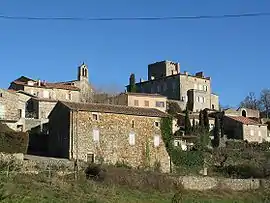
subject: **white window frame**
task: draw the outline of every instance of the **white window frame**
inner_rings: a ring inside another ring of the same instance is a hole
[[[100,139],[100,136],[99,129],[93,129],[93,141],[98,143]]]
[[[92,112],[92,120],[97,121],[99,121],[99,114],[94,112]],[[94,119],[94,115],[97,116],[97,119]]]
[[[136,141],[135,142],[136,137],[135,133],[131,132],[130,134],[129,132],[129,145],[134,146]]]
[[[159,135],[155,135],[154,138],[154,147],[159,147],[160,145],[160,136]]]

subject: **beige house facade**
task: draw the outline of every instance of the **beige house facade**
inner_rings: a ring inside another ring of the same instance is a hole
[[[155,108],[161,111],[166,112],[167,108],[167,98],[164,96],[157,94],[138,93],[134,93],[128,92],[126,93],[122,93],[119,95],[109,98],[109,100],[107,100],[107,103],[112,104],[119,105],[123,105],[136,107],[147,108]]]
[[[178,100],[181,108],[186,109],[188,101],[192,100],[193,104],[189,105],[191,111],[196,112],[202,110],[206,108],[217,110],[219,110],[219,101],[218,96],[212,93],[211,81],[211,77],[205,77],[203,72],[199,72],[194,75],[192,75],[187,72],[181,73],[180,70],[180,64],[175,62],[167,61],[162,61],[152,64],[148,65],[148,80],[143,82],[142,78],[139,83],[136,83],[137,88],[137,92],[144,93],[155,93],[160,94],[166,97],[171,100]],[[192,94],[187,93],[191,90],[193,89]],[[191,98],[188,97],[191,96]]]
[[[270,141],[269,139],[267,125],[262,124],[253,119],[241,116],[231,116],[225,115],[224,118],[224,131],[227,136],[228,139],[234,139],[245,140],[249,142],[256,142],[261,143],[265,141]]]
[[[58,102],[49,117],[49,150],[51,156],[83,160],[89,162],[98,162],[102,160],[105,163],[114,164],[118,162],[123,162],[135,168],[142,168],[148,166],[153,167],[157,162],[160,163],[160,169],[164,172],[170,172],[170,159],[163,142],[160,127],[160,123],[162,118],[167,116],[167,114],[156,109],[143,108],[120,105],[97,104],[91,103],[86,104],[80,103]]]
[[[6,124],[12,129],[16,131],[24,131],[25,129],[25,103],[22,97],[21,99],[20,96],[13,91],[3,90],[5,89],[0,89],[0,122]]]

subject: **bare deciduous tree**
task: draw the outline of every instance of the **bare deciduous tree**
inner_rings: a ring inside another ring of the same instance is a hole
[[[268,118],[270,107],[270,89],[264,89],[261,91],[260,100],[261,104],[263,109],[261,110],[264,110],[266,113],[267,118]]]
[[[259,110],[261,109],[261,105],[260,100],[257,99],[255,94],[254,92],[250,92],[248,96],[246,96],[246,98],[240,103],[240,107],[243,107],[251,109]]]

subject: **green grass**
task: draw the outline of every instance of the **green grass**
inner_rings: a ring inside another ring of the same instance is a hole
[[[43,176],[20,175],[12,178],[0,177],[0,182],[2,183],[2,187],[0,187],[0,202],[15,203],[52,203],[56,202],[75,203],[129,203],[171,203],[174,195],[174,192],[162,192],[150,189],[142,191],[140,191],[123,186],[112,185],[112,184],[99,183],[87,180],[83,178],[76,182],[71,180],[64,180],[61,178],[54,177],[50,180]],[[240,192],[222,191],[207,191],[203,192],[193,191],[182,191],[183,197],[185,203],[250,203],[254,202],[258,203],[262,202],[259,198],[266,194],[261,191]],[[1,197],[5,197],[3,199],[1,202]]]

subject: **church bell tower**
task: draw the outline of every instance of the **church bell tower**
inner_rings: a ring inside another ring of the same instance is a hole
[[[83,64],[78,67],[78,80],[81,81],[85,80],[88,81],[88,69],[87,65],[83,63]]]

